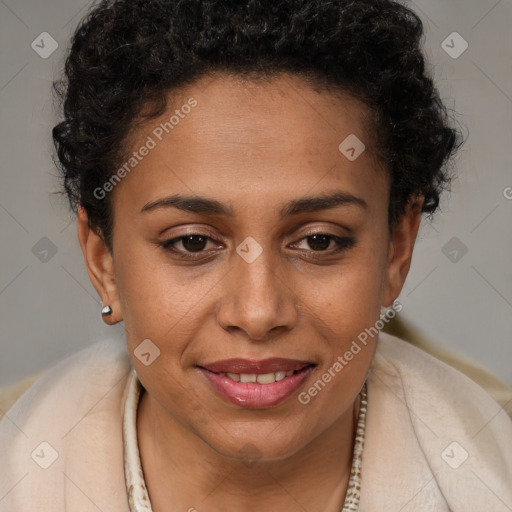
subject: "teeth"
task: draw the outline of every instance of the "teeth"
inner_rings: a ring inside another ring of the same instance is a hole
[[[227,372],[222,372],[218,374],[218,375],[232,379],[233,381],[245,383],[249,383],[270,384],[282,380],[286,377],[293,375],[294,371],[290,370],[288,371],[280,371],[263,374],[244,374],[246,373],[239,374]]]
[[[246,374],[242,373],[241,375],[240,373],[240,382],[245,383],[252,383],[256,382],[257,378],[258,377],[254,374]]]
[[[275,382],[275,373],[268,373],[264,374],[258,374],[257,377],[257,382],[261,384],[267,384]]]
[[[278,381],[279,381],[285,378],[286,374],[286,372],[284,371],[277,371],[279,372],[275,372],[275,380]]]

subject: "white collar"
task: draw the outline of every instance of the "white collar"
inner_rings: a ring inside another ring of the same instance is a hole
[[[123,420],[124,471],[130,509],[130,512],[152,512],[152,509],[144,479],[137,439],[137,430],[136,426],[137,410],[140,394],[142,387],[134,369],[131,370],[129,380]]]

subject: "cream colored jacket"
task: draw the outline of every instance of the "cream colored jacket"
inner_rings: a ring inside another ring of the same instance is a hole
[[[365,448],[363,455],[360,512],[487,511],[499,512],[512,510],[512,422],[501,406],[468,377],[404,341],[381,332],[378,347],[368,379],[368,406]],[[67,512],[128,511],[127,493],[124,480],[122,418],[131,363],[124,341],[109,339],[95,344],[59,363],[37,380],[0,421],[0,512]]]

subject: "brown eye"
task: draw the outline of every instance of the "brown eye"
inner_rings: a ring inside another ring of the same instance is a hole
[[[332,238],[331,236],[323,234],[316,234],[307,237],[308,245],[314,250],[323,250],[327,249],[330,245]]]
[[[203,250],[207,242],[208,238],[200,235],[189,235],[191,236],[182,237],[182,242],[183,246],[186,250],[191,252],[195,252]]]
[[[195,255],[207,254],[205,250],[209,242],[214,242],[214,240],[209,236],[197,233],[197,234],[192,233],[192,234],[185,235],[161,242],[158,244],[166,250],[184,258],[188,257],[192,258]]]
[[[340,237],[335,235],[324,233],[318,233],[314,234],[311,234],[299,240],[296,244],[301,249],[312,252],[336,253],[351,248],[356,244],[356,240],[351,237]],[[300,244],[307,245],[307,247],[300,247]],[[334,246],[331,248],[331,242],[334,242]]]
[[[209,237],[202,235],[196,234],[192,234],[171,239],[161,243],[161,246],[165,248],[171,250],[175,250],[179,252],[184,252],[180,249],[176,249],[176,245],[180,242],[185,250],[185,252],[199,252],[204,249]]]

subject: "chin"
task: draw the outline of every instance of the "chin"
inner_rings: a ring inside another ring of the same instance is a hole
[[[203,438],[203,440],[213,451],[226,458],[236,460],[242,462],[247,465],[251,466],[258,462],[274,461],[288,458],[292,456],[307,444],[306,440],[302,441],[297,433],[288,433],[278,434],[278,429],[273,430],[273,435],[270,436],[263,433],[260,426],[256,425],[250,432],[246,430],[238,435],[233,434],[231,437],[225,430],[222,434],[222,438],[212,439],[207,439]]]

